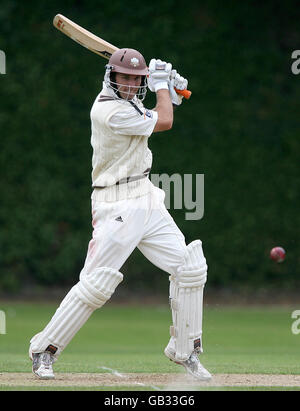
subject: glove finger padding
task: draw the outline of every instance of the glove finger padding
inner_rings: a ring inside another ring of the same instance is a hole
[[[174,80],[174,87],[180,90],[188,89],[187,88],[188,83],[187,79],[186,79],[178,74],[176,74],[176,76]]]

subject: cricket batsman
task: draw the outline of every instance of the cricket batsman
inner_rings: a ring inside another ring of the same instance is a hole
[[[152,154],[148,146],[148,139],[153,134],[171,129],[173,122],[173,107],[182,104],[182,97],[175,92],[175,88],[181,90],[186,89],[188,81],[177,73],[169,63],[156,59],[151,60],[148,68],[142,55],[134,49],[122,48],[113,53],[106,68],[102,90],[95,100],[91,110],[91,144],[93,149],[92,164],[92,221],[93,231],[85,262],[78,281],[67,294],[46,327],[30,340],[29,355],[32,361],[32,370],[41,380],[54,378],[52,364],[95,310],[103,306],[110,298],[123,279],[120,269],[136,247],[155,265],[170,275],[170,303],[173,324],[170,328],[170,339],[164,351],[165,355],[172,361],[185,367],[187,373],[199,380],[209,380],[212,376],[200,363],[198,356],[202,351],[202,325],[203,291],[207,276],[207,266],[200,239],[186,245],[184,237],[164,205],[165,192],[153,185],[149,178],[152,162]],[[153,110],[146,109],[142,103],[148,89],[156,94],[156,106]]]

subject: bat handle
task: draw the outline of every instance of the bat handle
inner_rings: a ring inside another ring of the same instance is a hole
[[[176,93],[183,96],[184,98],[189,99],[191,96],[192,92],[189,90],[185,89],[183,90],[179,90],[175,88]]]

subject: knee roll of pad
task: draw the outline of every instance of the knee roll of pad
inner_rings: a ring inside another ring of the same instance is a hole
[[[177,275],[170,275],[170,304],[172,312],[173,324],[170,328],[170,333],[175,343],[174,359],[180,361],[184,361],[188,359],[193,350],[202,351],[202,344],[201,340],[202,332],[202,317],[203,295],[203,290],[207,277],[207,266],[202,249],[202,244],[200,240],[196,240],[187,246],[183,264],[178,270]]]
[[[117,286],[123,279],[123,275],[116,270],[110,268],[102,267],[87,275],[82,275],[79,282],[73,287],[73,289],[77,296],[82,302],[95,309],[101,307],[106,301],[110,299]]]
[[[184,256],[184,263],[179,269],[177,275],[178,282],[182,283],[182,286],[193,286],[191,285],[197,286],[204,285],[207,279],[207,268],[206,260],[203,253],[202,247],[202,243],[199,239],[190,243],[187,247],[186,252]]]

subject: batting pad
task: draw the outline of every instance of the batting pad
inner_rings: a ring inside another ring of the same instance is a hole
[[[118,285],[123,279],[123,275],[116,270],[104,267],[96,270],[92,273],[88,275],[82,275],[79,282],[72,288],[63,300],[49,323],[43,331],[33,337],[30,342],[30,353],[36,353],[43,352],[50,346],[53,354],[57,357],[71,340],[88,319],[94,310],[103,306],[113,293]]]
[[[171,340],[166,348],[165,352],[167,356],[179,362],[187,360],[194,350],[202,353],[202,345],[201,341],[202,333],[203,290],[207,277],[207,268],[206,261],[203,254],[201,240],[196,240],[188,245],[186,251],[184,258],[184,263],[178,271],[177,275],[170,275],[170,303],[172,314],[173,326],[170,327]]]

